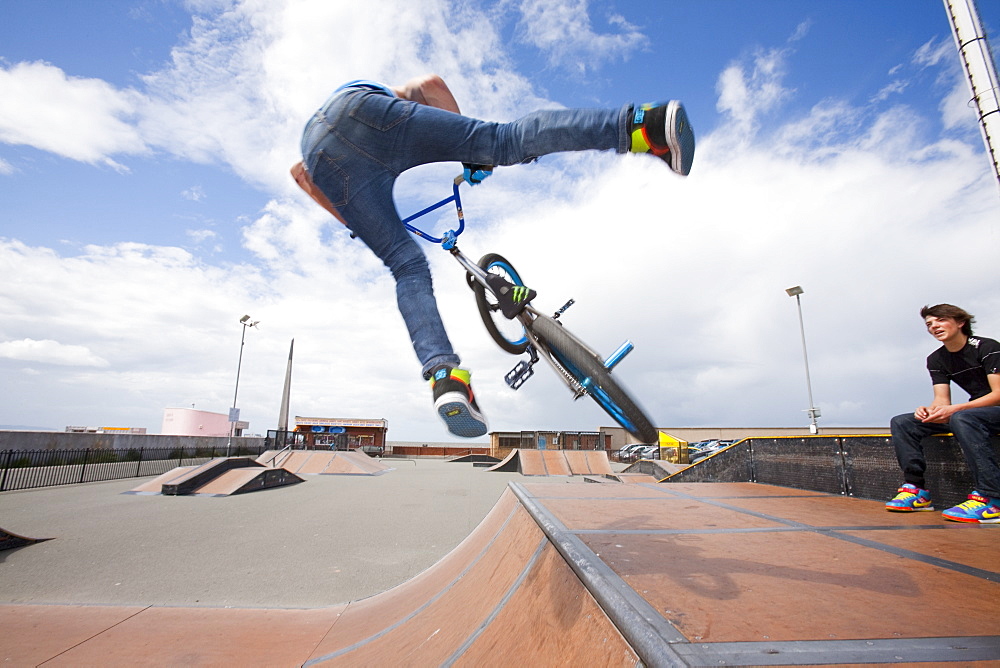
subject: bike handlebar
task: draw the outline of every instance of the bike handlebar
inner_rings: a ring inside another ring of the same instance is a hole
[[[453,194],[446,198],[402,220],[403,225],[412,233],[432,243],[441,244],[447,249],[453,247],[456,239],[465,229],[464,217],[459,192],[460,185],[465,182],[464,175],[459,174],[453,181]],[[457,230],[449,230],[440,238],[433,236],[409,223],[417,218],[438,209],[453,201],[455,203],[459,225]]]

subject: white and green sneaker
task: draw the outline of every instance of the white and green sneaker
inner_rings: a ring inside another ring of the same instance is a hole
[[[690,171],[695,151],[695,136],[683,105],[677,99],[667,102],[643,104],[634,109],[631,127],[631,152],[652,154],[664,160],[672,170],[686,177]]]
[[[429,382],[432,389],[435,409],[451,433],[459,437],[472,438],[485,435],[488,430],[487,421],[477,405],[471,385],[471,373],[464,369],[442,365],[432,370]]]

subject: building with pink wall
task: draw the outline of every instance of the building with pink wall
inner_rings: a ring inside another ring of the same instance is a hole
[[[230,435],[231,424],[228,420],[228,414],[217,413],[189,408],[165,408],[161,430],[162,435],[226,437]],[[245,421],[237,421],[234,436],[240,436],[250,425]]]

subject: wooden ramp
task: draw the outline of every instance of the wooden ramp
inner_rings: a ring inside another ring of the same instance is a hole
[[[374,597],[315,610],[27,605],[0,605],[0,656],[13,665],[75,666],[194,665],[286,666],[437,665],[764,666],[869,664],[991,666],[1000,661],[1000,638],[996,623],[1000,594],[1000,572],[996,559],[1000,527],[947,523],[937,513],[891,514],[881,502],[751,483],[714,483],[566,485],[512,483],[493,510],[465,541],[431,568],[406,583]]]
[[[613,473],[606,451],[591,451],[515,449],[510,452],[504,460],[485,470],[489,471],[518,472],[526,476],[569,475],[609,475]]]
[[[304,481],[300,477],[283,468],[268,468],[248,458],[233,457],[214,459],[201,465],[179,467],[148,481],[125,493],[130,494],[146,494],[220,496],[228,496],[293,484]]]
[[[44,541],[51,540],[51,538],[31,538],[10,532],[0,527],[0,551],[22,547]]]
[[[362,452],[354,451],[326,451],[292,450],[290,451],[267,451],[255,460],[263,466],[284,468],[298,475],[380,475],[394,469],[381,461],[370,457]]]

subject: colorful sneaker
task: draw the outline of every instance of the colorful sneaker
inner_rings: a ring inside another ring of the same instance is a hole
[[[684,176],[689,175],[695,151],[695,136],[683,106],[679,101],[673,100],[665,103],[653,103],[640,105],[634,110],[631,131],[632,141],[630,151],[640,153],[650,153],[662,159],[677,173]]]
[[[430,384],[432,388],[435,408],[451,433],[457,436],[469,438],[481,436],[487,433],[487,423],[475,400],[471,385],[471,375],[469,371],[457,367],[439,366],[431,372]]]
[[[934,509],[929,491],[918,487],[909,483],[904,483],[897,491],[897,495],[891,500],[886,503],[886,510],[896,512],[933,511]]]
[[[1000,504],[997,500],[982,496],[978,492],[974,491],[968,496],[968,500],[943,512],[944,519],[960,522],[975,523],[1000,523]]]

